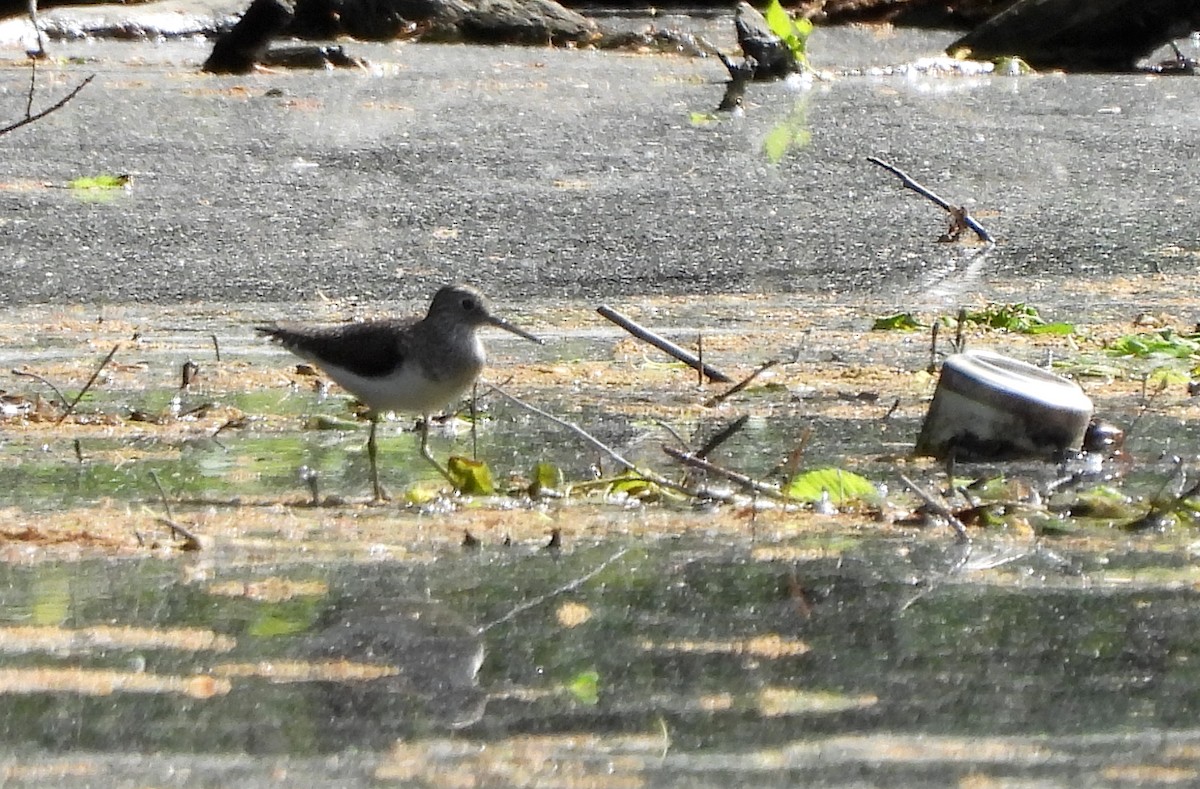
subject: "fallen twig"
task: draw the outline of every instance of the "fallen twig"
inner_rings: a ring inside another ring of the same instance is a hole
[[[150,470],[149,475],[158,490],[166,516],[157,518],[156,522],[166,526],[171,532],[173,537],[183,537],[183,544],[181,550],[189,551],[200,550],[201,543],[197,535],[174,521],[169,499],[156,472]],[[138,539],[142,540],[139,534]]]
[[[891,172],[901,179],[903,186],[914,191],[938,205],[950,214],[953,222],[962,224],[969,228],[983,241],[988,244],[995,244],[994,237],[984,228],[962,207],[954,206],[918,182],[901,169],[874,156],[867,156],[869,161]]]
[[[156,487],[161,498],[165,513],[168,520],[173,520],[173,517],[169,500],[167,495],[156,472],[152,470],[148,473]]]
[[[523,612],[540,605],[553,598],[575,590],[595,577],[627,553],[629,549],[628,546],[619,549],[607,559],[583,575],[545,594],[538,596],[515,607],[500,617],[479,627],[477,632],[481,635],[491,629],[512,619]]]
[[[798,504],[804,503],[787,496],[775,487],[738,472],[723,468],[691,453],[687,453],[665,445],[661,448],[667,455],[684,464],[722,477],[739,485],[755,493],[777,501],[782,501]]]
[[[970,539],[966,527],[946,505],[938,501],[905,475],[900,473],[900,478],[910,490],[914,492],[925,504],[937,514],[947,520],[956,533],[958,542],[968,543]]]
[[[711,437],[698,451],[694,453],[694,456],[704,459],[722,444],[728,440],[743,428],[749,419],[749,414],[744,414]]]
[[[117,342],[93,373],[85,385],[76,396],[72,402],[67,405],[63,413],[55,423],[60,425],[73,411],[77,405],[92,386],[102,371],[109,363],[119,348],[121,344]]]
[[[55,385],[45,378],[35,373],[19,370],[15,368],[11,370],[12,375],[31,378],[51,389],[58,398],[60,403],[65,405],[66,399],[62,393]]]
[[[487,387],[515,405],[570,431],[583,440],[604,453],[626,469],[640,472],[634,464],[578,426],[564,420],[517,398],[495,385],[484,382]]]
[[[170,519],[161,517],[156,519],[156,522],[167,527],[172,533],[172,537],[182,537],[183,543],[178,549],[185,551],[196,551],[200,550],[202,546],[199,537],[193,532]]]
[[[714,407],[733,395],[743,390],[761,374],[779,363],[779,359],[773,359],[766,362],[745,378],[726,391],[711,398],[705,402],[705,407]]]
[[[96,75],[92,74],[87,77],[69,93],[57,102],[49,107],[36,113],[32,113],[32,105],[36,68],[33,64],[37,62],[31,59],[31,80],[25,116],[21,119],[4,127],[0,127],[0,135],[6,134],[21,127],[37,121],[58,110],[77,96],[81,90],[93,80]]]
[[[627,331],[634,336],[660,349],[680,361],[701,372],[711,381],[731,383],[733,379],[700,360],[693,354],[645,328],[607,306],[603,305],[596,309],[599,314]]]

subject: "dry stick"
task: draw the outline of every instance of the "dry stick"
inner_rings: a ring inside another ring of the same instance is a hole
[[[708,440],[701,449],[694,453],[695,457],[704,459],[743,428],[749,419],[749,414],[744,414],[722,429]]]
[[[583,575],[543,595],[538,596],[515,607],[500,617],[478,628],[477,633],[481,635],[491,629],[510,620],[525,611],[540,605],[553,598],[575,590],[596,576],[627,553],[630,547],[626,546],[619,549],[607,559]]]
[[[958,542],[971,542],[966,527],[946,505],[938,501],[905,475],[900,473],[900,478],[910,490],[911,490],[939,515],[948,521],[957,534]]]
[[[613,459],[625,469],[641,473],[634,464],[623,457],[615,451],[579,427],[521,400],[493,384],[484,382],[487,387],[515,405],[566,429],[593,446]]]
[[[172,532],[172,536],[181,537],[185,540],[181,550],[199,550],[201,546],[199,538],[187,528],[181,526],[174,521],[168,497],[155,471],[150,471],[149,475],[159,492],[167,517],[155,519],[159,523],[166,526]]]
[[[579,427],[517,398],[491,383],[483,382],[483,384],[513,404],[568,430],[613,459],[625,469],[635,472],[643,479],[665,488],[670,489],[690,497],[695,496],[692,491],[657,474],[640,469],[615,451]]]
[[[173,520],[173,516],[170,505],[169,499],[162,485],[156,472],[152,470],[148,474],[154,483],[158,491],[163,504],[166,515],[168,520]]]
[[[634,336],[656,347],[700,372],[710,380],[730,384],[734,379],[704,363],[694,355],[675,344],[639,325],[606,305],[602,305],[596,309],[599,314],[627,331]]]
[[[221,359],[221,354],[220,347],[217,335],[215,333],[211,335],[211,340],[213,345],[215,356],[215,361],[220,363]]]
[[[198,536],[193,532],[168,518],[156,518],[156,522],[167,527],[172,533],[173,537],[180,537],[184,540],[179,550],[190,551],[200,550],[202,546]]]
[[[772,367],[778,364],[780,360],[774,359],[766,362],[741,381],[726,391],[709,399],[704,405],[707,407],[714,407],[733,395],[743,390],[761,374]]]
[[[964,224],[968,227],[983,241],[988,244],[995,244],[994,237],[962,208],[954,206],[918,182],[899,168],[874,156],[867,156],[869,161],[891,172],[901,179],[903,186],[914,191],[938,205],[953,216],[961,215]]]
[[[787,496],[777,489],[767,484],[735,471],[723,468],[692,454],[664,445],[662,449],[667,455],[684,464],[725,478],[756,493],[774,500],[800,504],[804,502]]]
[[[120,343],[117,343],[111,350],[94,372],[85,385],[80,391],[75,398],[66,408],[55,424],[61,424],[73,411],[77,405],[92,386],[104,368],[106,367],[120,347]]]
[[[45,378],[37,374],[31,372],[23,371],[16,369],[12,369],[11,372],[13,375],[31,378],[41,383],[51,389],[59,399],[59,401],[65,405],[67,399],[55,385]]]
[[[56,111],[75,98],[82,89],[93,80],[96,75],[92,74],[86,78],[69,93],[53,105],[35,114],[29,114],[32,107],[32,91],[29,99],[30,105],[27,109],[25,117],[7,126],[0,128],[0,135],[8,133],[28,124],[35,122]]]

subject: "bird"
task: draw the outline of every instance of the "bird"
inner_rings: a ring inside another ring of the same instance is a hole
[[[486,352],[476,330],[486,326],[498,327],[540,345],[541,339],[495,315],[481,292],[463,283],[442,286],[434,296],[424,318],[383,319],[324,326],[277,324],[255,326],[255,331],[324,371],[331,379],[362,402],[372,413],[367,447],[373,493],[376,502],[388,499],[378,477],[376,427],[380,415],[390,411],[413,412],[422,415],[421,454],[453,485],[454,481],[428,450],[428,415],[447,406],[472,386],[485,365]]]

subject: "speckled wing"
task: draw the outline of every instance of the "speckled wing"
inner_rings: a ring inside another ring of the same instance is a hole
[[[320,366],[335,366],[365,378],[383,377],[399,369],[408,353],[409,338],[407,331],[412,322],[396,320],[352,323],[326,327],[314,327],[279,325],[255,327],[257,332],[270,338],[298,356]]]

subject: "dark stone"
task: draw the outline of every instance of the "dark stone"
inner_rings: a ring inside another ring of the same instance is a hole
[[[301,46],[273,48],[265,53],[260,62],[265,66],[275,68],[303,69],[366,68],[368,64],[364,61],[347,53],[342,46],[301,45]]]
[[[460,23],[460,29],[464,40],[478,43],[561,44],[569,42],[588,41],[599,36],[595,24],[576,12],[567,9],[554,0],[478,0],[474,8],[464,15]]]
[[[232,29],[217,40],[209,57],[201,67],[205,72],[241,74],[249,72],[261,61],[269,46],[271,39],[280,33],[292,19],[294,10],[290,0],[253,0],[244,15]]]
[[[570,42],[590,42],[598,37],[598,29],[592,21],[552,0],[297,0],[296,22],[289,31],[297,35],[329,38],[343,33],[364,40],[391,40],[418,31],[424,41],[463,41],[483,43],[548,44],[561,45]]]
[[[753,73],[755,79],[776,79],[801,71],[802,66],[784,41],[771,30],[763,14],[746,2],[739,2],[736,9],[735,24],[738,41],[746,59],[755,63]]]
[[[1128,71],[1157,48],[1200,28],[1200,3],[1193,0],[1051,0],[1021,0],[950,45],[948,52],[968,50],[971,58],[988,59],[1006,56],[1018,56],[1036,68],[1057,68],[1075,71]]]

